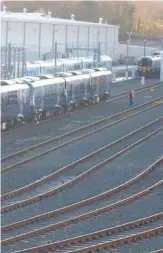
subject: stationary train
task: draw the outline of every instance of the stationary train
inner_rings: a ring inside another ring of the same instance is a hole
[[[152,77],[158,77],[160,76],[161,62],[161,54],[163,54],[163,50],[159,51],[156,51],[152,53],[152,54],[148,56],[144,56],[140,58],[139,59],[137,64],[138,66],[138,70],[139,76]]]
[[[65,72],[74,70],[78,70],[86,68],[90,68],[89,69],[97,67],[103,67],[111,71],[112,69],[112,60],[109,56],[105,55],[101,55],[100,58],[100,62],[98,62],[98,64],[96,59],[95,61],[93,57],[67,58],[69,59],[58,59],[57,58],[56,63],[54,59],[53,60],[37,61],[30,62],[26,62],[25,66],[25,70],[23,72],[21,64],[12,64],[11,69],[12,75],[14,79],[16,76],[20,76],[19,77],[23,74],[25,76],[40,76],[48,74],[53,74],[57,72]]]
[[[110,95],[112,82],[112,72],[103,68],[99,68],[95,69],[84,69],[80,71],[74,71],[67,73],[61,73],[55,76],[49,75],[51,76],[33,77],[29,77],[12,80],[12,84],[1,86],[1,114],[2,130],[5,130],[18,124],[23,123],[29,120],[35,120],[37,121],[46,117],[60,114],[80,106],[86,106],[92,103],[107,99]]]

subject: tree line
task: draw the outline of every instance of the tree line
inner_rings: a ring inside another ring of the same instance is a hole
[[[118,1],[120,2],[114,1],[28,1],[6,2],[4,1],[0,3],[7,6],[8,11],[15,12],[19,12],[23,11],[23,8],[27,8],[28,12],[42,11],[46,12],[51,11],[53,17],[62,18],[66,18],[70,19],[72,13],[75,14],[75,19],[83,21],[98,22],[99,18],[102,17],[104,23],[116,25],[120,25],[120,36],[122,36],[129,31],[144,33],[149,32],[163,32],[163,3],[157,2],[158,1],[150,2]]]

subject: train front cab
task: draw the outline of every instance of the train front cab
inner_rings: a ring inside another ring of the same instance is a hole
[[[152,78],[158,77],[160,72],[159,71],[158,69],[153,66],[152,57],[143,57],[139,59],[137,64],[138,68],[138,75],[141,77]]]

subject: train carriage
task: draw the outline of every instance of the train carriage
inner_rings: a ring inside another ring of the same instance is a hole
[[[71,59],[63,59],[61,60],[60,58],[59,63],[60,61],[63,65],[63,71],[67,72],[73,70],[78,70],[83,68],[83,63],[81,59],[79,58],[73,58]]]
[[[79,102],[85,100],[83,99],[88,99],[89,92],[90,86],[90,76],[86,74],[82,75],[74,76],[73,87],[73,94],[72,101]]]
[[[26,77],[18,79],[13,80],[11,85],[1,86],[2,110],[2,123],[4,122],[11,121],[17,119],[20,114],[25,118],[33,119],[35,116],[40,118],[52,115],[56,113],[62,113],[63,111],[71,109],[77,106],[83,106],[95,101],[98,102],[98,98],[103,100],[107,98],[110,94],[112,82],[112,72],[105,70],[107,69],[100,68],[98,69],[90,70],[83,74],[79,71],[74,71],[71,73],[66,73],[62,72],[52,78],[46,79],[42,79],[35,77]],[[10,79],[9,83],[12,81]]]
[[[55,59],[43,61],[26,62],[24,71],[23,69],[23,65],[19,64],[20,65],[16,64],[14,68],[13,66],[12,76],[14,77],[18,76],[22,76],[22,72],[24,76],[39,76],[51,74],[55,74],[57,72],[66,72],[76,70],[81,70],[85,68],[92,69],[90,68],[99,67],[103,67],[107,69],[108,70],[112,70],[112,59],[108,56],[103,55],[101,56],[100,57],[100,62],[94,61],[92,57],[68,58],[70,59],[57,59],[55,63]]]
[[[30,117],[31,113],[31,106],[30,93],[30,89],[28,85],[24,83],[25,84],[14,84],[11,86],[2,86],[1,89],[1,121],[3,122],[7,121],[11,121],[15,120],[18,115],[21,114],[25,117]]]
[[[106,94],[110,95],[110,89],[112,81],[112,72],[108,71],[97,71],[93,73],[90,73],[92,81],[91,86],[92,91],[92,95],[93,97],[97,96],[98,97],[102,97]]]
[[[25,65],[25,76],[39,76],[41,75],[41,71],[40,64],[36,62],[27,62]]]

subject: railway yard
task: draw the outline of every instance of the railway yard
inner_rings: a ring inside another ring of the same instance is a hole
[[[141,85],[139,80],[132,80],[113,84],[110,98],[106,101],[68,113],[55,119],[49,119],[39,123],[31,123],[11,131],[2,133],[1,176],[2,189],[1,198],[2,252],[20,252],[24,253],[53,252],[115,252],[119,253],[163,252],[163,140],[163,84],[155,79],[147,79],[145,85]],[[133,105],[129,106],[128,92],[132,88],[136,94]]]

